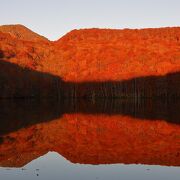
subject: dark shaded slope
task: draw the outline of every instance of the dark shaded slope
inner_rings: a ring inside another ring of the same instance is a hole
[[[12,63],[2,60],[0,60],[0,98],[35,98],[52,97],[56,97],[57,99],[57,92],[56,81],[59,81],[59,77],[54,76],[47,73],[43,73],[32,70],[29,69],[24,67],[24,68]],[[3,56],[2,52],[0,56]]]
[[[63,81],[57,76],[51,75],[47,73],[43,73],[21,67],[3,60],[0,60],[0,67],[1,71],[0,76],[0,98],[22,98],[34,97],[38,98],[43,97],[68,98],[90,98],[94,99],[99,98],[133,98],[137,99],[142,98],[164,98],[168,99],[173,98],[180,98],[180,72],[168,74],[164,76],[152,76],[142,77],[121,81],[111,81],[97,82],[99,81],[91,82],[67,82]],[[3,53],[0,54],[3,56]]]
[[[178,72],[176,73],[172,73],[162,76],[151,76],[134,78],[126,80],[118,81],[102,81],[76,82],[62,82],[63,84],[61,85],[63,88],[61,93],[63,97],[72,97],[95,98],[137,98],[179,98],[180,96],[180,73]]]

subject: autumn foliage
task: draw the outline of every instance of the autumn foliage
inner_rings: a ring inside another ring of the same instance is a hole
[[[110,116],[108,115],[90,115],[80,114],[65,114],[61,117],[49,122],[38,124],[9,133],[3,137],[3,141],[0,145],[0,166],[7,167],[21,167],[33,160],[51,151],[57,152],[68,160],[74,163],[89,164],[113,164],[117,163],[130,164],[142,164],[157,165],[180,166],[180,159],[179,150],[180,146],[179,142],[180,132],[179,125],[169,123],[159,120],[153,121],[145,119],[144,120],[136,119],[127,116],[117,115]]]
[[[73,30],[66,35],[55,42],[51,42],[41,37],[36,34],[36,38],[31,38],[35,35],[28,35],[30,32],[25,29],[20,31],[21,35],[17,37],[6,31],[0,32],[0,55],[1,61],[5,61],[16,64],[21,67],[44,73],[48,73],[52,75],[60,77],[63,82],[84,82],[121,81],[135,78],[151,76],[164,76],[170,73],[177,73],[180,69],[180,27],[175,27],[173,28],[141,29],[142,30],[134,29],[115,30],[105,29],[91,29]],[[17,38],[19,37],[27,37],[25,38]]]

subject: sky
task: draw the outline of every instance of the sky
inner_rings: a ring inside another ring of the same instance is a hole
[[[1,8],[0,13],[0,25],[7,24],[22,24],[34,31],[46,37],[51,40],[57,40],[68,32],[74,29],[91,28],[110,28],[114,29],[133,28],[163,27],[176,26],[180,26],[180,0],[0,0],[0,4]]]

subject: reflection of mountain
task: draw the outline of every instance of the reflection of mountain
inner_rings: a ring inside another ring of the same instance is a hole
[[[57,104],[53,102],[45,104],[39,104],[35,102],[31,104],[31,101],[27,102],[24,104],[20,101],[17,106],[12,102],[6,106],[12,109],[8,112],[8,108],[5,108],[5,102],[3,112],[1,109],[1,118],[3,129],[7,129],[7,132],[4,131],[1,135],[0,154],[0,165],[5,167],[9,166],[14,167],[19,167],[24,165],[49,151],[56,151],[65,157],[70,161],[74,163],[91,164],[102,164],[121,163],[130,164],[135,163],[180,166],[180,128],[179,124],[169,123],[160,119],[158,106],[156,112],[154,110],[154,118],[153,122],[150,117],[148,118],[147,114],[140,119],[131,117],[117,112],[123,112],[122,108],[128,108],[131,113],[132,102],[124,102],[123,106],[121,101],[113,102],[108,101],[94,105],[93,102],[89,102],[85,101],[77,104],[76,106],[70,105],[72,103],[66,103],[58,108]],[[145,106],[143,111],[148,110],[152,103],[151,101],[147,102],[143,102]],[[128,109],[123,109],[126,113]],[[141,114],[137,110],[136,114]],[[107,113],[101,113],[106,111],[108,109]],[[104,103],[103,107],[99,106]],[[8,113],[12,111],[12,115]],[[69,106],[68,110],[65,109]],[[8,123],[6,124],[6,119]]]
[[[12,101],[6,100],[0,101],[0,116],[1,122],[0,131],[0,135],[5,135],[23,128],[29,127],[39,123],[48,122],[59,118],[65,114],[75,114],[73,113],[100,115],[118,115],[129,116],[143,120],[147,120],[156,121],[157,119],[166,121],[170,123],[180,124],[180,113],[179,109],[180,105],[180,101],[164,100],[139,99],[138,101],[135,99],[100,99],[95,101],[90,99],[82,100],[64,100],[58,101],[50,99],[42,100],[32,100],[20,100]]]

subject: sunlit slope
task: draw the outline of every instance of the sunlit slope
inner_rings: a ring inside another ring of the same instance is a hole
[[[48,39],[34,32],[28,28],[24,26],[19,24],[14,24],[16,25],[4,25],[0,26],[0,31],[6,33],[10,34],[12,36],[17,38],[21,40],[36,41],[48,41]]]
[[[43,74],[46,73],[55,76],[55,80],[52,84],[52,89],[56,88],[58,92],[55,93],[58,94],[65,89],[61,82],[67,82],[72,84],[72,90],[76,89],[76,83],[92,82],[91,83],[91,87],[87,86],[79,89],[77,93],[71,92],[68,94],[75,94],[72,96],[90,96],[103,96],[110,96],[103,92],[104,91],[109,91],[108,89],[112,87],[115,95],[111,96],[118,96],[121,88],[126,94],[122,96],[136,96],[136,94],[146,97],[146,96],[151,97],[153,93],[148,94],[140,91],[142,89],[147,88],[146,83],[150,86],[149,92],[152,89],[163,89],[163,92],[158,92],[157,96],[167,94],[173,89],[177,91],[169,95],[177,97],[180,95],[178,94],[180,85],[179,75],[180,67],[180,27],[175,27],[173,28],[165,28],[133,30],[129,29],[120,30],[100,29],[91,29],[73,30],[66,35],[55,42],[45,41],[40,41],[22,40],[8,33],[4,33],[0,32],[0,59],[9,63],[13,63],[21,68],[27,68],[33,71],[37,71]],[[95,86],[92,83],[98,83],[100,82],[108,82],[117,83],[113,88],[113,84],[106,90],[106,86],[99,84],[98,89],[102,89],[100,95],[91,91],[88,94],[83,92],[87,92]],[[2,86],[3,89],[9,86],[11,87],[11,76],[14,75],[11,71],[6,70],[9,74],[8,84]],[[133,80],[130,85],[123,87],[121,82],[125,80]],[[148,77],[148,79],[144,79],[139,86],[136,86],[136,78],[145,78]],[[30,88],[31,84],[26,86],[23,82],[19,82],[21,85],[20,89]],[[10,91],[12,89],[17,87],[15,85],[13,88],[9,88],[9,92],[6,96],[14,97]],[[137,92],[129,93],[134,85]],[[176,74],[176,78],[167,78],[171,74]],[[60,77],[58,82],[56,77]],[[8,76],[8,74],[3,76]]]

